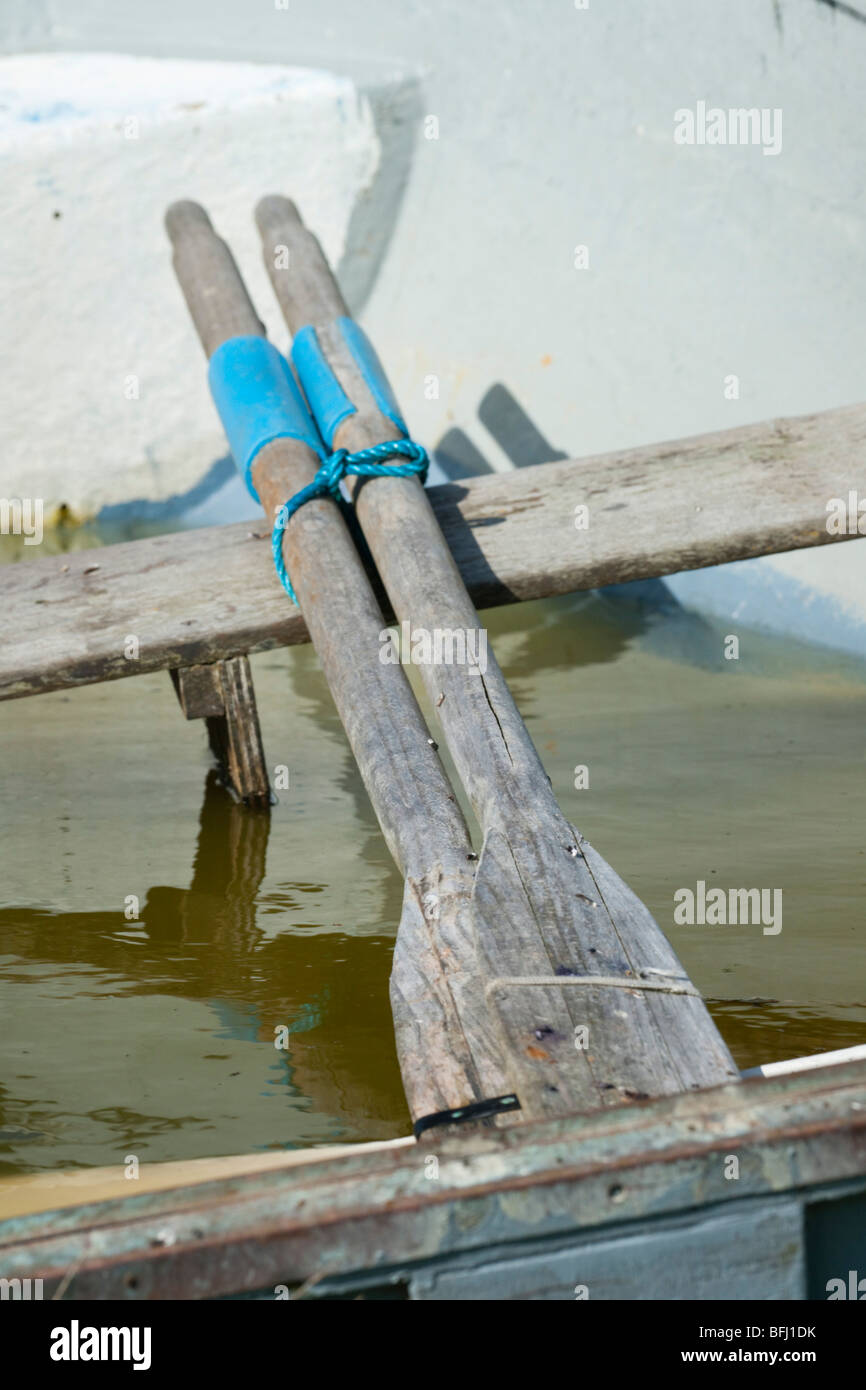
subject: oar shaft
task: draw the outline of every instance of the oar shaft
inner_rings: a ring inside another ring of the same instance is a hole
[[[474,954],[471,933],[459,924],[472,890],[475,858],[467,828],[402,667],[379,660],[385,621],[338,506],[328,497],[305,504],[288,524],[283,541],[284,555],[306,622],[389,849],[407,881],[404,930],[396,952],[392,992],[399,1051],[410,1107],[415,1117],[483,1098],[491,1092],[478,1080],[478,1065],[467,1042],[453,999],[449,974],[473,968]],[[215,234],[205,211],[193,203],[180,203],[170,208],[165,221],[174,249],[174,266],[207,357],[237,335],[265,336],[229,247]],[[316,454],[301,441],[281,437],[264,446],[252,462],[252,481],[271,522],[286,500],[311,481],[320,462]],[[438,932],[467,938],[457,951],[441,953]],[[336,859],[342,851],[335,841],[330,850]]]

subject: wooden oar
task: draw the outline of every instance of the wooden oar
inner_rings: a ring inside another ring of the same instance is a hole
[[[478,973],[470,908],[476,857],[461,813],[403,669],[379,662],[380,635],[386,623],[336,503],[327,498],[307,503],[290,522],[283,539],[283,553],[308,627],[388,847],[406,882],[391,983],[397,1047],[412,1120],[502,1095],[507,1089],[486,1011],[464,981],[477,988]],[[171,206],[165,220],[174,251],[174,268],[208,359],[229,339],[265,336],[229,248],[215,233],[203,208],[185,201]],[[277,438],[260,449],[252,464],[251,479],[271,522],[287,499],[311,481],[321,461],[311,448],[296,439]],[[336,862],[342,849],[323,824],[322,836]]]
[[[479,1013],[485,1001],[495,1015],[509,1075],[526,1117],[602,1106],[638,1097],[718,1084],[738,1075],[733,1060],[671,947],[643,903],[565,818],[494,656],[488,650],[487,667],[432,659],[420,664],[420,673],[484,836],[473,896],[474,922],[483,978],[475,989]],[[328,446],[355,452],[403,436],[399,412],[379,364],[352,321],[321,249],[288,198],[268,197],[257,208],[265,264],[296,345],[292,355]],[[357,516],[397,618],[414,632],[462,632],[467,649],[479,651],[480,623],[422,488],[415,478],[382,477],[352,487]]]

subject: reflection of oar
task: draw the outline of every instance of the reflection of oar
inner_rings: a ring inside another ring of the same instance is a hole
[[[473,894],[474,921],[484,977],[476,986],[478,1011],[486,997],[497,1022],[509,1075],[525,1116],[596,1107],[627,1098],[719,1083],[737,1075],[735,1065],[670,946],[647,910],[608,864],[569,825],[553,796],[551,785],[494,657],[488,652],[486,665],[450,659],[455,651],[483,652],[481,626],[423,490],[416,478],[383,477],[352,484],[357,516],[398,619],[428,641],[443,633],[441,649],[422,661],[419,670],[485,838]],[[375,352],[349,314],[320,247],[289,200],[270,196],[256,210],[267,268],[294,340],[292,358],[327,447],[360,450],[406,435],[399,409]]]
[[[309,630],[389,848],[407,882],[390,987],[403,1080],[413,1119],[503,1094],[507,1084],[497,1066],[484,1009],[462,986],[464,974],[477,981],[470,903],[475,863],[468,831],[402,668],[379,661],[384,620],[337,505],[327,497],[307,503],[290,522],[283,539],[283,554]],[[211,367],[211,381],[228,426],[236,458],[272,519],[288,498],[311,481],[319,465],[320,442],[283,359],[269,344],[228,247],[217,237],[203,208],[185,201],[170,208],[165,221],[174,249],[174,266]],[[328,851],[337,857],[341,847],[334,842]],[[460,1005],[465,997],[471,1006],[461,1015]],[[328,826],[322,826],[323,841],[329,842]]]

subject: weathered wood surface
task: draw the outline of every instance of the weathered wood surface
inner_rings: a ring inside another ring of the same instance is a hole
[[[207,716],[206,723],[210,744],[227,777],[229,784],[240,798],[251,805],[262,807],[270,804],[270,788],[249,661],[245,655],[218,662],[218,670],[223,699],[223,714],[216,716]]]
[[[211,748],[220,766],[224,780],[237,796],[251,806],[265,807],[270,805],[270,788],[257,710],[252,675],[247,656],[239,656],[208,665],[175,669],[170,672],[180,705],[187,720],[204,719]]]
[[[179,703],[187,721],[224,714],[225,705],[219,669],[220,663],[216,662],[209,665],[199,665],[175,669],[170,672]]]
[[[501,982],[485,991],[512,1083],[527,1118],[617,1104],[634,1098],[717,1084],[738,1072],[702,1000],[694,994],[667,996],[640,990],[641,972],[648,967],[657,981],[666,969],[680,982],[686,974],[651,915],[599,855],[589,856],[559,807],[546,774],[492,651],[486,650],[486,665],[433,657],[418,664],[420,674],[484,837],[473,894],[476,936],[483,979]],[[444,630],[465,634],[467,650],[479,651],[480,622],[423,488],[415,478],[384,477],[351,482],[358,518],[397,618],[428,634]],[[396,426],[381,413],[336,323],[346,308],[322,253],[289,199],[271,197],[257,208],[266,267],[292,334],[312,323],[327,361],[355,410],[338,425],[332,447],[357,451],[401,436]],[[594,976],[627,978],[635,988],[617,989],[588,983]],[[399,974],[392,979],[392,1001],[399,1006],[401,985]],[[561,987],[555,979],[568,975],[588,982]],[[276,252],[281,245],[289,248],[288,267]],[[529,976],[550,985],[516,983]]]
[[[574,461],[560,461],[428,488],[428,497],[473,601],[479,607],[543,597],[851,539],[826,532],[826,503],[854,489],[866,496],[866,406],[859,405]],[[6,566],[0,576],[0,700],[309,641],[303,617],[288,602],[274,574],[265,522],[186,531]],[[583,503],[590,507],[589,530],[574,530],[574,508]],[[138,640],[137,654],[128,656],[128,636]]]
[[[461,1138],[449,1137],[437,1145],[438,1176],[430,1180],[427,1147],[363,1146],[332,1156],[326,1149],[277,1170],[11,1218],[0,1224],[0,1278],[44,1278],[46,1299],[63,1287],[64,1299],[193,1299],[254,1292],[273,1300],[277,1285],[307,1286],[306,1297],[336,1293],[355,1298],[366,1289],[404,1281],[412,1298],[467,1297],[574,1297],[574,1284],[589,1284],[589,1299],[682,1297],[682,1270],[692,1274],[692,1297],[805,1298],[851,1264],[834,1231],[833,1211],[845,1213],[850,1231],[852,1207],[860,1202],[861,1224],[851,1235],[862,1243],[866,1190],[866,1066],[863,1062],[739,1084]],[[731,1181],[730,1156],[738,1159],[739,1177]],[[821,1239],[809,1248],[821,1221]]]
[[[379,661],[384,618],[338,507],[327,497],[309,503],[293,517],[284,535],[284,556],[313,641],[390,852],[407,881],[395,959],[403,981],[402,1006],[394,1012],[397,1044],[408,1102],[414,1118],[502,1093],[503,1086],[495,1046],[486,1034],[484,1011],[455,1007],[454,982],[477,975],[470,911],[474,861],[469,833],[402,667]],[[229,249],[215,234],[202,208],[183,202],[170,208],[166,221],[173,244],[176,272],[207,356],[233,333],[261,334],[261,327]],[[276,517],[286,500],[312,480],[320,460],[304,443],[280,438],[261,450],[253,462],[253,482],[268,517]],[[280,589],[282,608],[292,606]]]

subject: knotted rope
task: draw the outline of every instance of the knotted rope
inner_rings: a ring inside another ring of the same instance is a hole
[[[345,449],[337,450],[322,464],[311,483],[300,490],[279,509],[272,534],[272,551],[277,574],[284,589],[297,606],[298,601],[283,559],[283,534],[291,518],[304,504],[317,498],[329,496],[341,504],[345,502],[339,486],[345,476],[378,477],[382,476],[405,477],[418,476],[423,484],[429,468],[429,459],[423,447],[407,439],[384,442],[351,454]],[[403,457],[403,463],[386,462],[396,456]]]

